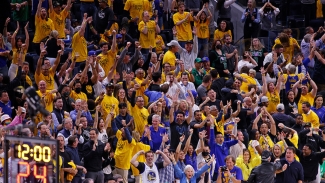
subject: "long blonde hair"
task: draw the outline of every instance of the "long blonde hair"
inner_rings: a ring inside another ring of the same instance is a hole
[[[258,40],[258,47],[257,45],[258,49],[256,50],[260,50],[264,48],[264,46],[258,38],[253,38],[250,48],[251,51],[255,50],[253,44],[254,39]]]
[[[0,35],[2,38],[2,42],[0,43],[0,47],[4,49],[5,47],[4,42],[4,38],[3,34],[0,33]]]

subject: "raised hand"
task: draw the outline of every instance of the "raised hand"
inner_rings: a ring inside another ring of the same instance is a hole
[[[29,21],[28,21],[25,26],[24,29],[27,30],[28,30]]]

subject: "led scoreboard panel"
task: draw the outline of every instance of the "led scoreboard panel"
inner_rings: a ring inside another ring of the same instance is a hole
[[[58,149],[58,141],[50,139],[31,138],[14,136],[5,136],[5,151],[10,153],[5,153],[4,164],[4,183],[59,183],[59,167],[57,166],[59,150]]]

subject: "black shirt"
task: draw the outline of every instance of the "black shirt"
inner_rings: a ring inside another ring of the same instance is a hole
[[[173,139],[170,144],[170,149],[176,150],[177,147],[179,142],[179,138],[184,134],[186,137],[188,133],[188,126],[189,126],[185,120],[183,123],[179,124],[176,122],[171,123],[170,125],[171,135],[171,139]],[[183,140],[186,141],[186,140],[187,139]]]
[[[102,158],[107,159],[109,154],[108,152],[104,151],[105,145],[105,144],[100,141],[97,141],[98,144],[95,150],[93,150],[94,141],[88,141],[88,142],[84,144],[83,148],[84,162],[84,166],[87,170],[87,172],[97,172],[102,170]]]
[[[62,157],[63,163],[62,167],[65,168],[71,168],[71,165],[67,164],[71,161],[70,155],[64,151],[65,152],[60,151],[59,155]],[[64,177],[65,177],[67,176],[67,172],[64,171]]]
[[[315,153],[313,152],[308,156],[303,156],[302,150],[296,149],[296,153],[299,158],[301,164],[302,164],[304,171],[304,181],[311,181],[315,180],[318,173],[318,167],[319,163],[325,156],[325,151],[323,152],[319,152]]]
[[[96,14],[96,22],[95,27],[98,33],[102,34],[104,33],[107,26],[109,20],[113,20],[114,18],[114,13],[111,8],[107,7],[103,9],[98,9],[98,10]],[[113,23],[112,21],[111,25]]]
[[[136,167],[139,171],[141,175],[145,170],[145,163],[141,162],[139,162],[138,166]],[[163,163],[164,162],[157,162],[159,163],[155,162],[154,164],[155,164],[158,170],[162,168],[164,168]]]

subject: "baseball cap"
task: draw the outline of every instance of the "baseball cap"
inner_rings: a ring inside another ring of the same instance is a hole
[[[208,62],[209,60],[209,58],[207,57],[203,57],[202,60],[202,62]]]
[[[94,51],[89,51],[88,54],[88,56],[95,56],[96,54],[96,52]]]
[[[117,38],[122,38],[122,35],[121,34],[117,34],[116,37]]]
[[[1,116],[1,123],[8,119],[12,119],[11,118],[8,114],[5,114]]]
[[[195,63],[201,63],[202,61],[202,59],[200,58],[196,58],[195,61]]]
[[[268,102],[268,100],[269,102],[268,97],[264,96],[262,98],[261,96],[260,102],[264,103],[262,102]]]
[[[185,44],[193,44],[193,40],[189,40],[185,42],[187,43]]]
[[[53,7],[56,8],[56,7],[61,6],[59,2],[55,1],[53,3]]]
[[[176,46],[181,47],[177,41],[175,40],[170,41],[172,42],[167,43],[167,46],[170,46],[168,47],[172,46]]]
[[[108,4],[108,1],[106,0],[99,0],[99,4],[101,2]]]
[[[278,104],[276,108],[278,112],[279,111],[283,111],[284,109],[284,104],[280,103],[281,104]]]
[[[271,153],[269,151],[265,150],[264,150],[261,155],[262,162],[263,161],[267,161],[268,159],[269,157],[270,159]]]
[[[26,109],[23,107],[21,107],[22,113],[26,113]]]
[[[114,84],[110,82],[106,84],[105,87],[114,87]]]

